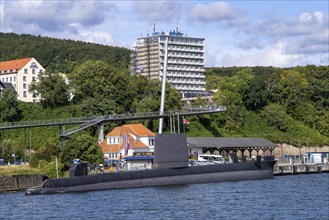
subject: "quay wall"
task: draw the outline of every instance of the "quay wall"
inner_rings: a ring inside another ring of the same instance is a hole
[[[10,191],[14,191],[23,190],[28,188],[37,186],[42,184],[43,181],[48,178],[44,175],[40,174],[29,174],[27,175],[20,175],[4,176],[0,176],[0,192]]]
[[[281,164],[277,165],[277,163],[274,167],[273,170],[274,175],[288,175],[303,174],[322,173],[329,172],[329,165],[328,163],[326,164],[296,164],[292,165],[286,164]]]

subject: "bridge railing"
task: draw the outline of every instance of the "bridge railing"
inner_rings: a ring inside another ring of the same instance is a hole
[[[202,106],[198,107],[184,108],[185,112],[201,112],[218,111],[224,111],[226,110],[226,106],[222,106],[224,105],[220,106]],[[184,112],[183,110],[182,112]]]
[[[61,124],[68,124],[81,123],[92,120],[95,116],[91,117],[86,117],[68,118],[57,119],[47,120],[41,120],[29,121],[11,122],[6,122],[0,123],[0,129],[14,127],[31,127],[36,126],[49,125],[54,124],[52,125]]]
[[[112,114],[104,116],[98,116],[93,118],[89,121],[61,132],[61,136],[66,136],[76,132],[84,129],[93,125],[100,123],[104,121],[109,121],[113,120],[114,121],[122,119],[129,119],[140,118],[155,117],[160,115],[160,112],[144,112],[142,113],[132,113],[116,114]],[[163,115],[166,116],[167,116],[173,113],[170,112],[164,112]]]
[[[117,121],[121,119],[123,120],[149,118],[157,118],[161,115],[159,111],[156,112],[147,112],[131,113],[117,114],[119,115],[114,114],[102,116],[83,117],[71,118],[58,119],[46,120],[26,121],[14,122],[8,122],[0,123],[0,129],[4,129],[23,128],[28,127],[49,126],[55,125],[76,124],[81,124],[62,132],[67,133],[72,131],[81,130],[88,127],[103,121]],[[177,111],[164,111],[162,116],[169,117],[173,115],[182,114],[190,115],[194,113],[198,114],[203,112],[207,113],[212,112],[225,111],[227,106],[201,106],[199,107],[187,108]]]

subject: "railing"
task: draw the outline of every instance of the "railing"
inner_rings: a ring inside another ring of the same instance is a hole
[[[86,117],[68,118],[60,119],[44,120],[28,121],[12,122],[8,122],[0,123],[0,129],[10,128],[29,127],[34,127],[48,125],[52,124],[52,125],[71,124],[76,124],[86,122],[91,120],[95,118],[95,116],[91,117]]]
[[[212,106],[201,106],[197,108],[189,108],[178,111],[165,111],[161,114],[160,112],[146,112],[136,113],[114,114],[103,116],[84,117],[72,118],[59,119],[47,120],[27,121],[17,122],[8,122],[0,123],[0,130],[19,128],[39,127],[44,126],[64,125],[73,124],[79,124],[79,125],[62,132],[61,136],[66,136],[78,131],[82,130],[91,126],[97,124],[104,122],[117,121],[121,121],[138,119],[157,118],[161,118],[170,117],[174,115],[189,115],[207,113],[213,113],[226,110],[226,106],[218,106],[220,107]]]

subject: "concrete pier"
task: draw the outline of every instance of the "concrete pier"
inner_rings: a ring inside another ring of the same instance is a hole
[[[292,164],[294,165],[288,164],[276,164],[273,169],[274,175],[290,175],[303,174],[320,173],[329,172],[329,164]]]
[[[47,178],[45,175],[41,174],[30,174],[26,175],[20,175],[4,176],[0,176],[0,192],[13,191],[24,190],[28,188],[37,186],[42,184],[43,181]]]

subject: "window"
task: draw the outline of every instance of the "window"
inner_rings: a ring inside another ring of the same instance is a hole
[[[32,69],[32,74],[35,74],[35,69]]]
[[[14,82],[16,82],[16,76],[14,76]]]
[[[26,89],[26,84],[24,82],[23,87],[23,89]]]
[[[27,92],[25,91],[23,91],[23,97],[27,97]]]
[[[23,81],[26,81],[26,76],[23,76]]]
[[[149,146],[154,146],[154,140],[155,139],[151,138],[149,140]]]
[[[24,73],[27,74],[28,74],[28,69],[24,69]]]
[[[35,81],[35,77],[32,77],[32,81]]]

